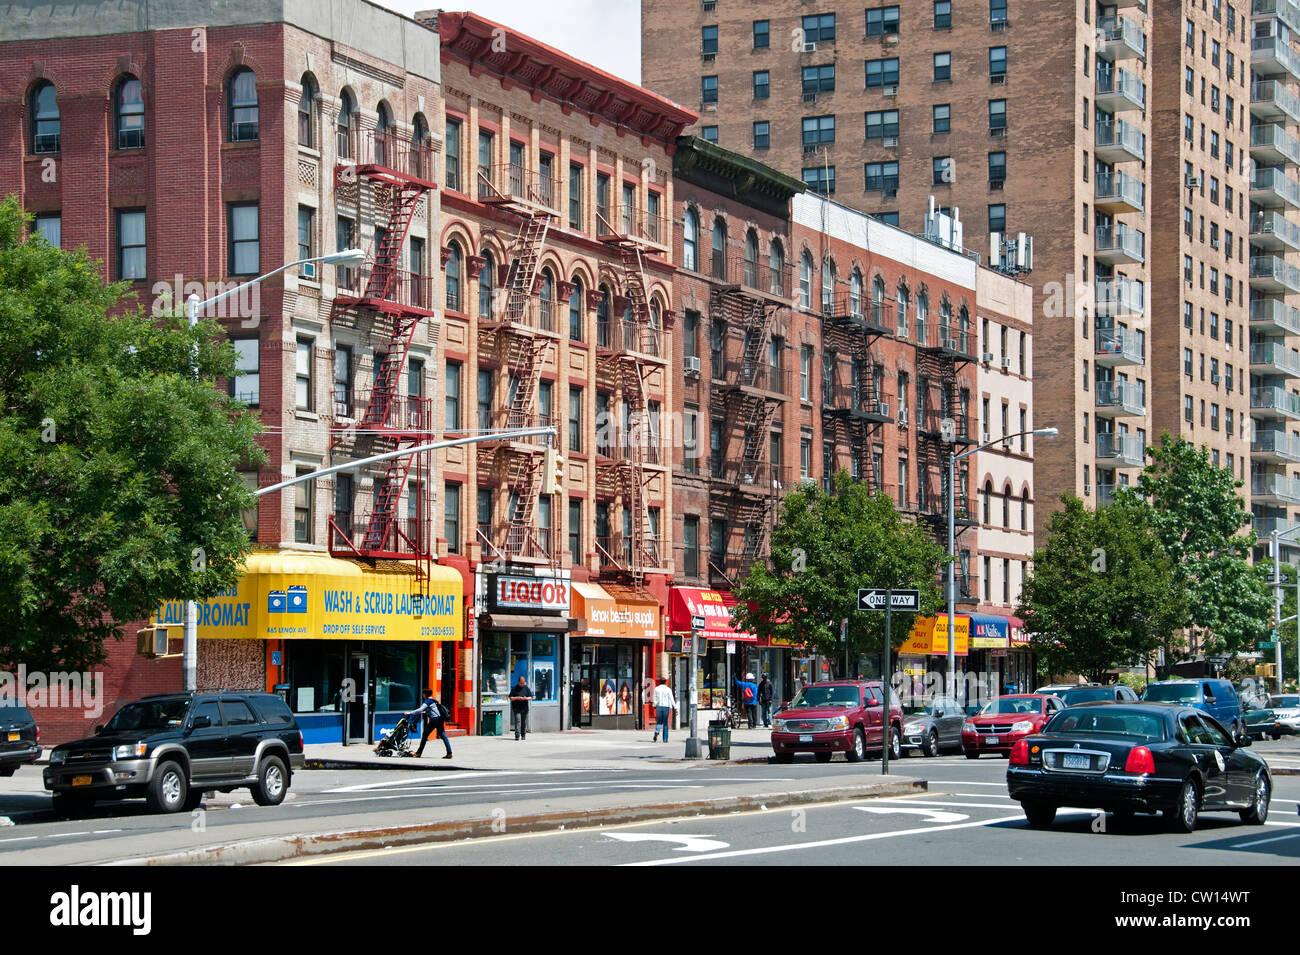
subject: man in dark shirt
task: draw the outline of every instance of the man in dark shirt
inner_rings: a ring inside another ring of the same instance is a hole
[[[512,688],[510,698],[512,713],[512,720],[516,740],[526,739],[528,712],[533,693],[527,684],[524,676],[520,674],[516,685]]]

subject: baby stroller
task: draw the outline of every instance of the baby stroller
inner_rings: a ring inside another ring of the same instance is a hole
[[[391,732],[384,737],[376,747],[374,751],[376,755],[381,757],[398,756],[411,756],[410,737],[412,725],[409,721],[409,717],[403,716]]]

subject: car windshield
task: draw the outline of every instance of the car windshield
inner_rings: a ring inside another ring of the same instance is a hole
[[[106,726],[106,730],[160,730],[178,728],[183,724],[189,705],[189,699],[170,699],[166,700],[142,701],[129,704],[118,711]]]
[[[903,706],[904,714],[909,715],[934,715],[938,712],[951,714],[957,712],[958,708],[953,701],[932,700],[927,703],[920,704],[916,703],[911,703]]]
[[[1112,689],[1104,687],[1095,687],[1061,691],[1056,694],[1068,705],[1073,705],[1086,702],[1112,699],[1114,693]]]
[[[1295,707],[1300,706],[1300,696],[1294,695],[1277,695],[1272,697],[1272,705],[1279,707]]]
[[[1201,688],[1199,683],[1171,683],[1169,684],[1149,684],[1144,691],[1142,699],[1146,701],[1156,702],[1199,703],[1201,699]]]
[[[829,706],[855,706],[859,704],[860,697],[858,688],[853,686],[807,686],[802,689],[791,704],[791,708],[803,708]]]
[[[1163,741],[1166,737],[1164,720],[1153,714],[1109,707],[1063,710],[1050,720],[1044,729],[1044,733],[1134,738],[1149,742]]]
[[[978,715],[1003,714],[1036,714],[1042,712],[1043,700],[1039,698],[1019,698],[1005,697],[989,701],[980,709]]]

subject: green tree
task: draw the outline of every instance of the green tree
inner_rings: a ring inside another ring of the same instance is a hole
[[[261,461],[257,419],[213,384],[234,374],[234,351],[216,323],[206,321],[193,330],[180,318],[155,319],[120,302],[125,286],[104,283],[99,266],[82,252],[63,252],[38,237],[25,238],[25,219],[14,197],[0,201],[0,462],[0,664],[46,670],[84,667],[103,660],[105,639],[122,639],[122,625],[145,618],[165,599],[204,599],[233,584],[248,543],[239,512],[256,501],[239,477],[237,466]]]
[[[761,635],[795,641],[834,660],[842,659],[846,648],[840,641],[840,621],[848,618],[848,650],[851,656],[882,650],[884,612],[856,610],[858,588],[919,589],[922,615],[940,613],[943,597],[938,577],[947,560],[943,550],[922,528],[903,520],[888,495],[872,493],[868,486],[842,471],[836,474],[832,494],[813,484],[804,484],[783,498],[780,521],[771,538],[772,568],[757,563],[735,591],[739,602],[734,612],[740,629]],[[917,613],[892,613],[891,645],[896,646],[905,640]]]
[[[1023,586],[1019,611],[1025,622],[1042,669],[1056,676],[1074,672],[1099,681],[1107,669],[1141,659],[1176,638],[1175,629],[1187,610],[1180,590],[1175,586],[1172,562],[1162,549],[1146,507],[1120,503],[1090,511],[1075,495],[1062,495],[1063,509],[1051,517],[1046,545],[1035,553],[1032,572]]]
[[[1283,675],[1287,684],[1294,684],[1300,674],[1298,667],[1300,663],[1297,658],[1297,621],[1293,619],[1281,625],[1278,635],[1281,644],[1283,659]],[[1281,578],[1283,582],[1283,603],[1281,615],[1284,619],[1297,613],[1296,582],[1296,566],[1284,562],[1281,566]],[[1277,650],[1269,648],[1260,651],[1263,663],[1275,663]],[[1269,687],[1270,692],[1275,688],[1275,684],[1270,680]],[[1271,639],[1266,631],[1263,639]]]
[[[1184,592],[1187,611],[1179,626],[1195,630],[1200,646],[1208,655],[1231,654],[1251,648],[1271,628],[1272,596],[1267,583],[1272,567],[1250,564],[1250,552],[1256,541],[1251,525],[1251,514],[1236,491],[1243,485],[1226,469],[1214,466],[1209,451],[1165,433],[1160,446],[1147,449],[1151,459],[1135,485],[1116,494],[1130,503],[1148,505],[1150,520],[1166,553],[1174,563],[1175,584]]]

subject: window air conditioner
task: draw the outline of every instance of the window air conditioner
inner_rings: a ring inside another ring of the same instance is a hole
[[[888,417],[890,413],[890,406],[888,402],[884,401],[877,401],[877,413],[884,417]]]
[[[1005,370],[1010,370],[1012,362],[1010,357],[1003,357],[1001,360],[1001,367]]]
[[[896,148],[898,145],[898,137],[882,137],[882,144],[884,148]]]
[[[688,374],[699,375],[701,372],[701,360],[699,356],[686,356],[685,361],[685,369]]]
[[[900,408],[898,415],[898,425],[901,427],[907,427],[909,416],[907,408]]]
[[[882,87],[882,92],[885,97],[893,97],[897,95],[897,86],[894,85]]]
[[[805,42],[803,46],[803,53],[813,53],[817,52],[817,42]]]
[[[991,363],[993,359],[993,353],[989,352],[984,352],[982,355],[982,359],[983,363],[987,365]]]

